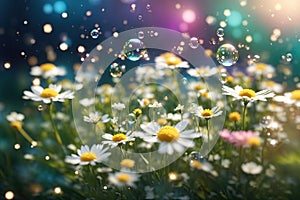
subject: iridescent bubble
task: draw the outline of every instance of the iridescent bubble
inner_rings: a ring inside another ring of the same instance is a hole
[[[196,49],[199,45],[198,38],[194,37],[193,36],[190,40],[189,45],[191,48]]]
[[[93,39],[97,39],[99,36],[99,31],[97,29],[93,29],[90,33],[90,34]]]
[[[126,42],[123,48],[123,52],[126,58],[132,61],[136,61],[143,57],[146,53],[147,52],[143,43],[141,40],[134,38],[135,39],[131,39]]]
[[[288,62],[291,62],[293,59],[293,55],[290,53],[285,54],[287,55],[282,55],[282,59]]]
[[[118,63],[113,63],[110,65],[109,72],[110,70],[110,75],[115,78],[117,78],[118,76],[118,78],[122,76],[122,75],[125,71],[126,68],[125,65],[120,66]]]
[[[147,3],[146,8],[148,11],[151,7],[151,5],[149,4],[148,5]]]
[[[190,158],[190,160],[198,160],[198,161],[204,158],[203,157],[200,153],[201,152],[196,151],[192,151],[189,156]]]
[[[224,37],[224,29],[222,28],[218,28],[216,32],[217,36],[220,37]]]
[[[224,44],[220,46],[217,51],[216,56],[217,61],[224,66],[231,66],[237,62],[239,57],[238,51],[237,50],[233,45],[229,44]]]
[[[138,20],[142,20],[143,18],[143,16],[142,15],[138,15]]]
[[[138,33],[138,37],[139,39],[143,39],[144,37],[144,32],[143,31],[139,31]]]

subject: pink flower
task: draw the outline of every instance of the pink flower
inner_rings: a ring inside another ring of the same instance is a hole
[[[219,132],[219,133],[222,138],[230,143],[231,143],[238,147],[242,146],[244,147],[255,146],[259,146],[256,144],[260,142],[259,134],[258,132],[250,131],[234,131],[230,132],[229,130],[225,129]],[[258,142],[255,142],[256,141]]]

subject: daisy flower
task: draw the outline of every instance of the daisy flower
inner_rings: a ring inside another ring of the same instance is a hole
[[[254,175],[258,174],[262,172],[263,168],[261,165],[258,165],[254,162],[249,162],[241,165],[242,171],[248,174]]]
[[[203,66],[201,67],[188,69],[187,72],[190,76],[197,77],[209,77],[214,75],[218,73],[218,69],[216,68],[212,68],[209,66]]]
[[[279,95],[274,97],[274,101],[278,102],[282,102],[289,105],[294,105],[298,107],[300,107],[300,89],[299,89],[289,92],[283,94],[285,95]]]
[[[89,98],[91,99],[87,98],[83,98],[85,99],[81,99],[79,102],[82,106],[86,107],[94,105],[95,101],[95,98]]]
[[[118,172],[111,174],[109,174],[108,179],[110,183],[118,187],[128,186],[132,187],[136,187],[134,183],[134,182],[138,181],[139,178],[138,175],[133,173],[129,171],[125,171],[123,172]]]
[[[113,135],[111,134],[106,133],[101,137],[105,139],[106,140],[101,142],[104,144],[107,144],[111,146],[111,147],[115,147],[119,145],[120,144],[125,144],[125,143],[130,141],[134,141],[136,139],[133,136],[132,131],[131,133],[130,131],[125,134],[123,133],[118,133]]]
[[[66,70],[64,68],[56,67],[54,64],[50,63],[45,63],[39,66],[35,66],[31,68],[30,75],[35,76],[42,76],[44,78],[55,78],[57,76],[62,76],[66,75]]]
[[[121,103],[114,103],[112,106],[113,109],[121,111],[121,110],[125,109],[125,104]]]
[[[89,113],[89,115],[88,116],[84,116],[83,119],[85,122],[90,123],[97,123],[101,121],[101,122],[105,123],[109,122],[110,119],[109,118],[108,114],[103,115],[103,116],[98,112],[92,112],[94,113]]]
[[[45,103],[50,103],[53,101],[54,101],[64,102],[65,99],[73,99],[74,97],[74,92],[68,90],[64,92],[60,93],[62,86],[60,85],[54,85],[50,84],[48,88],[44,88],[40,86],[31,86],[31,90],[33,91],[24,91],[24,94],[23,99],[30,99],[34,101],[42,101]]]
[[[234,87],[234,89],[224,85],[222,86],[223,94],[226,95],[231,96],[233,97],[233,101],[238,100],[242,100],[246,102],[265,101],[268,99],[266,98],[271,98],[275,96],[275,95],[272,91],[268,90],[262,90],[258,92],[253,91],[255,90],[249,89],[245,89],[238,85]]]
[[[273,66],[263,63],[255,63],[251,65],[247,68],[247,73],[252,76],[257,76],[255,77],[260,78],[261,76],[266,77],[272,77],[275,73],[275,68]]]
[[[184,130],[188,124],[188,120],[182,120],[173,127],[174,126],[163,126],[161,127],[158,123],[154,122],[150,122],[148,125],[143,124],[139,127],[145,132],[137,132],[136,135],[143,139],[145,141],[150,143],[154,143],[156,142],[160,143],[158,151],[160,153],[166,153],[170,155],[174,153],[174,151],[175,151],[182,154],[185,149],[185,148],[189,148],[194,147],[194,143],[192,139],[200,137],[200,133],[193,132],[195,131],[193,130]]]
[[[194,112],[194,115],[203,119],[210,119],[214,117],[220,116],[221,115],[223,111],[221,111],[219,107],[214,107],[211,109],[205,109],[201,106],[198,106]]]
[[[156,68],[161,69],[170,68],[168,69],[185,68],[189,68],[189,66],[188,62],[184,61],[180,58],[174,54],[169,52],[165,53],[164,53],[159,56],[155,58]]]
[[[283,90],[284,89],[282,84],[280,84],[270,80],[264,80],[263,82],[262,80],[260,87],[263,88],[271,90],[277,93],[281,93]]]
[[[17,122],[15,121],[22,122],[24,120],[25,116],[23,114],[15,112],[11,112],[10,114],[6,116],[6,119],[10,122]]]
[[[104,146],[99,144],[94,144],[90,149],[88,145],[85,145],[81,146],[81,148],[77,150],[77,154],[71,154],[71,156],[67,156],[65,159],[65,162],[72,164],[89,165],[87,164],[94,165],[97,163],[101,163],[102,162],[110,156],[112,154],[109,152],[107,152],[108,148],[104,148]]]

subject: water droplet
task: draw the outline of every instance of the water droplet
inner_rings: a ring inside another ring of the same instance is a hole
[[[90,34],[93,39],[97,39],[99,36],[99,31],[97,29],[93,29],[90,33]]]
[[[262,117],[262,118],[260,122],[263,126],[267,126],[271,123],[272,119],[272,117],[270,116],[266,116]]]
[[[115,78],[118,77],[118,78],[122,76],[122,75],[125,71],[126,68],[125,65],[120,66],[118,63],[112,63],[110,66],[110,75]]]
[[[218,28],[216,32],[217,36],[220,37],[224,37],[224,29],[222,28]]]
[[[125,44],[123,48],[123,52],[126,58],[132,61],[136,61],[143,57],[146,53],[147,52],[143,43],[143,42],[138,39],[129,39]]]
[[[38,111],[43,111],[44,109],[43,105],[38,105],[38,109],[37,107]]]
[[[143,31],[139,31],[138,33],[138,37],[139,39],[143,39],[144,37],[144,32]]]
[[[217,42],[216,42],[215,38],[210,38],[212,39],[208,42],[211,43],[209,44],[216,45]]]
[[[151,7],[151,5],[149,4],[148,5],[147,3],[146,8],[148,11]]]
[[[216,56],[217,61],[224,66],[231,66],[236,63],[239,57],[238,51],[237,50],[233,45],[229,44],[224,44],[220,46],[217,51]]]
[[[194,49],[195,49],[199,46],[198,39],[199,38],[193,37],[190,39],[189,46]]]
[[[138,15],[138,20],[142,20],[143,18],[143,16],[142,15]]]
[[[285,61],[290,62],[293,60],[293,55],[290,53],[285,54],[287,55],[282,56],[282,57]]]

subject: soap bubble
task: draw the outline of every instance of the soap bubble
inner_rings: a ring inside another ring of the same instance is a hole
[[[224,37],[224,29],[222,28],[218,28],[216,32],[217,36],[220,37]]]
[[[189,45],[191,48],[195,49],[199,46],[198,39],[196,37],[192,37],[190,40]]]
[[[217,51],[216,56],[217,61],[224,66],[231,66],[236,63],[239,57],[238,51],[237,50],[233,45],[229,44],[224,44],[220,46]]]
[[[97,39],[99,36],[99,31],[97,29],[93,29],[90,33],[90,34],[93,39]]]
[[[120,78],[125,71],[126,68],[125,65],[120,66],[118,63],[113,63],[110,65],[109,72],[110,70],[110,75],[115,78]]]
[[[141,40],[134,38],[135,39],[131,39],[126,42],[123,48],[123,52],[126,58],[132,61],[136,61],[143,57],[144,56],[146,52],[143,42]]]

